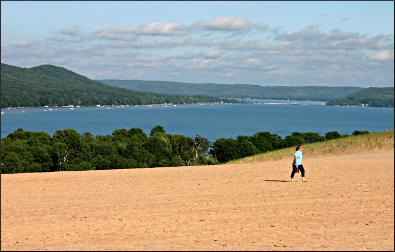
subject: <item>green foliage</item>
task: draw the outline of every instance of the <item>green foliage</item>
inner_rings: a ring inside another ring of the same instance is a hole
[[[257,152],[255,145],[250,141],[246,139],[241,139],[243,140],[239,141],[239,148],[240,156],[243,157],[250,156],[256,154]]]
[[[73,129],[58,130],[51,136],[43,132],[32,132],[19,129],[10,134],[0,142],[1,160],[0,165],[2,173],[63,171],[114,169],[146,167],[181,166],[217,164],[244,157],[306,143],[311,143],[343,137],[336,131],[326,133],[324,137],[312,132],[295,132],[283,139],[278,135],[267,132],[258,132],[251,136],[239,136],[235,139],[231,138],[221,138],[212,143],[202,136],[197,135],[193,138],[180,135],[167,134],[162,126],[156,125],[151,131],[148,137],[143,130],[135,128],[114,130],[111,135],[103,136],[94,136],[87,132],[80,134]],[[357,131],[352,135],[359,135],[369,133],[366,131]]]
[[[153,136],[157,134],[164,134],[166,133],[163,127],[159,125],[155,126],[152,130],[151,129],[150,136]]]
[[[367,131],[361,131],[357,130],[353,132],[352,135],[362,135],[370,133]]]
[[[73,129],[66,129],[64,130],[57,130],[54,134],[52,140],[55,142],[60,142],[66,144],[68,148],[72,150],[79,151],[81,147],[80,138],[80,136],[78,132]]]
[[[164,134],[156,134],[152,136],[151,136],[144,145],[144,148],[154,155],[155,157],[155,161],[154,165],[157,166],[167,166],[172,157],[172,147],[170,141],[166,135]]]
[[[303,139],[304,143],[312,143],[321,141],[325,140],[325,138],[321,136],[317,133],[309,132],[305,132],[307,133],[294,133],[291,135],[296,135],[301,137]]]
[[[170,161],[169,164],[171,166],[184,166],[185,164],[185,163],[179,155],[174,156]]]
[[[224,162],[235,159],[240,158],[241,156],[239,152],[239,145],[238,141],[231,138],[220,138],[214,142],[212,152],[213,156],[215,156],[219,162],[223,163]]]
[[[205,164],[208,158],[206,155],[210,146],[210,142],[205,138],[197,134],[193,140],[194,149],[193,147],[194,153],[194,159],[193,164]]]
[[[65,143],[59,142],[53,143],[52,150],[53,167],[52,170],[55,171],[60,171],[65,170],[65,168],[69,160],[70,156],[70,151],[68,147]]]
[[[217,102],[222,100],[206,96],[181,96],[165,94],[162,95],[145,92],[134,91],[115,87],[91,80],[81,75],[77,74],[62,67],[58,67],[50,65],[43,65],[31,68],[21,68],[1,63],[1,107],[22,107],[53,106],[65,106],[69,105],[94,106],[98,104],[103,105],[132,105],[155,104],[172,103],[176,104],[204,102]]]
[[[343,106],[348,105],[358,106],[381,107],[394,107],[394,88],[392,87],[379,88],[371,87],[372,88],[363,89],[343,98],[329,101],[326,105],[341,105]]]
[[[343,137],[341,135],[341,134],[336,131],[330,131],[332,132],[327,132],[325,135],[325,139],[328,140],[339,138]]]
[[[195,154],[194,142],[192,138],[187,137],[180,135],[171,136],[171,140],[172,150],[173,151],[172,156],[174,157],[178,157],[177,161],[179,161],[180,165],[190,165],[195,162],[194,161],[196,157],[194,154]]]
[[[286,136],[284,140],[286,148],[287,147],[294,146],[303,144],[304,143],[304,139],[299,135],[295,135],[293,134],[290,136]]]
[[[265,152],[277,149],[282,145],[281,141],[281,137],[275,134],[272,134],[268,132],[259,132],[250,137],[250,140],[254,145],[257,149],[258,152]]]
[[[216,157],[215,157],[211,154],[209,154],[205,160],[203,164],[208,165],[215,165],[219,164],[219,162]]]
[[[98,155],[93,158],[92,163],[93,168],[97,170],[107,169],[111,169],[112,168],[111,163],[108,159],[104,158],[102,155]]]
[[[130,136],[138,135],[143,137],[144,139],[146,136],[146,135],[142,129],[138,128],[133,128],[129,130]]]

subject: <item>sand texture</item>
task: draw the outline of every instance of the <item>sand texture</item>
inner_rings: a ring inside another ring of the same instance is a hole
[[[8,250],[394,250],[394,150],[384,151],[337,156],[326,156],[310,157],[305,152],[306,183],[301,182],[300,173],[296,175],[296,182],[289,182],[291,158],[274,161],[214,166],[69,172],[1,175],[1,250]]]

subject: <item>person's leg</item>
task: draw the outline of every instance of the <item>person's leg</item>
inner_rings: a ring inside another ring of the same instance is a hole
[[[304,165],[299,165],[298,168],[301,172],[302,180],[304,183],[305,179],[305,170],[303,166]]]
[[[292,169],[293,167],[291,174],[291,182],[293,182],[293,179],[296,171],[296,167],[294,164],[293,166]]]

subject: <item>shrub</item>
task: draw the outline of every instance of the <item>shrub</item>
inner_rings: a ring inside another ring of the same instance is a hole
[[[341,135],[341,134],[336,131],[329,131],[331,132],[327,132],[325,135],[325,139],[328,140],[339,138],[343,137]]]

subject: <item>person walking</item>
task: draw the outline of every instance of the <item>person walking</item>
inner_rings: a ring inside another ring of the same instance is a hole
[[[293,180],[295,173],[299,172],[300,170],[301,174],[303,183],[304,182],[306,182],[305,177],[305,170],[302,163],[303,155],[302,151],[302,147],[301,145],[297,145],[296,148],[296,152],[295,150],[293,164],[292,163],[293,168],[291,174],[291,182],[295,181]]]

